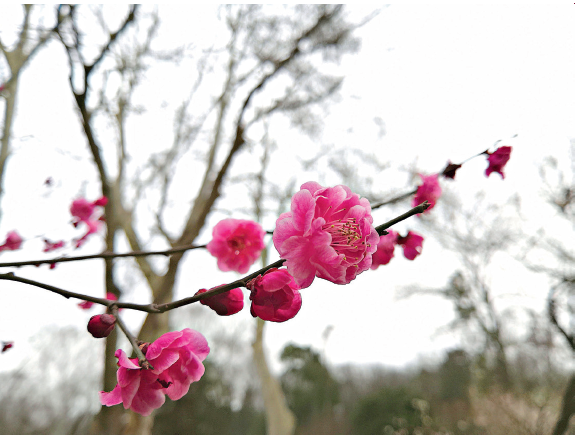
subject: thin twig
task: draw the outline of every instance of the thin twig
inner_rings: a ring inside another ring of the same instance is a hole
[[[68,257],[61,257],[53,259],[43,260],[35,260],[15,262],[0,263],[0,267],[18,267],[31,265],[38,266],[44,264],[52,264],[66,262],[79,261],[95,259],[108,259],[130,257],[141,257],[155,255],[160,255],[169,256],[173,254],[179,253],[194,249],[205,248],[207,245],[186,245],[165,250],[155,251],[135,251],[124,253],[103,252],[99,254],[95,254],[82,256]]]
[[[146,358],[139,346],[137,341],[135,337],[130,333],[125,324],[121,318],[118,313],[118,308],[115,303],[111,306],[112,312],[116,319],[116,322],[120,328],[129,340],[134,352],[138,359],[139,364],[143,369],[152,370],[154,369]]]
[[[386,234],[385,230],[390,227],[416,214],[422,213],[430,207],[430,203],[428,201],[424,201],[424,202],[405,213],[375,228],[378,234],[382,235]]]

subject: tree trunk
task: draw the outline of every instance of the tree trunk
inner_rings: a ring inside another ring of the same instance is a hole
[[[273,377],[269,370],[266,360],[263,345],[263,331],[265,322],[258,318],[257,323],[256,336],[252,345],[253,351],[253,357],[257,372],[260,380],[265,409],[266,417],[267,435],[292,435],[295,431],[295,417],[286,404],[286,400],[278,380]]]

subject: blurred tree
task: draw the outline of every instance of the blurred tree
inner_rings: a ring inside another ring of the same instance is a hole
[[[297,418],[298,428],[310,424],[314,418],[326,418],[334,421],[334,407],[340,402],[339,395],[339,384],[331,375],[326,366],[321,362],[320,355],[309,347],[301,347],[294,345],[287,345],[283,350],[280,358],[287,367],[281,378],[281,384],[290,408]]]
[[[342,79],[322,72],[320,60],[338,60],[343,54],[355,51],[359,45],[352,35],[355,26],[347,22],[342,7],[329,5],[287,7],[231,6],[222,9],[223,34],[229,36],[225,45],[200,52],[196,71],[191,71],[188,83],[182,85],[183,101],[174,116],[174,128],[171,144],[158,144],[158,151],[141,160],[139,143],[130,142],[130,119],[141,112],[138,100],[144,75],[160,60],[178,61],[186,54],[184,49],[160,52],[151,49],[160,24],[159,15],[128,7],[121,21],[109,26],[105,9],[69,5],[58,8],[58,36],[67,54],[70,67],[69,81],[87,143],[101,183],[101,193],[109,199],[105,212],[107,225],[106,250],[112,252],[123,235],[133,250],[140,250],[153,241],[172,246],[190,245],[195,241],[226,184],[235,158],[248,146],[253,147],[260,141],[258,129],[277,114],[283,114],[304,131],[313,135],[319,125],[316,109],[339,89]],[[135,260],[150,289],[154,303],[165,303],[172,300],[177,273],[185,254],[177,254],[161,265],[144,256]],[[149,433],[153,420],[133,414],[129,429],[123,428],[121,413],[115,408],[104,408],[94,429],[95,433]],[[181,174],[189,172],[189,152],[192,146],[201,152],[201,160],[194,163],[194,173],[201,174],[195,197],[182,198]],[[168,330],[168,313],[147,316],[139,335],[140,340],[150,341]],[[115,335],[108,338],[103,389],[110,391],[116,383]],[[117,271],[123,261],[106,261],[106,290],[117,295],[122,293]],[[183,217],[180,228],[166,228],[165,219],[176,208]],[[151,229],[142,224],[151,220],[157,222]],[[187,210],[180,207],[188,201],[191,205]]]
[[[402,430],[406,430],[408,434],[414,429],[423,425],[421,412],[418,408],[416,401],[419,397],[407,388],[409,387],[385,387],[378,391],[369,395],[358,402],[356,408],[351,417],[354,433],[358,435],[370,435],[378,433],[395,433],[393,429]]]
[[[201,382],[193,384],[188,394],[178,401],[169,401],[157,411],[152,434],[195,435],[208,435],[223,434],[236,435],[265,435],[265,429],[263,413],[254,407],[252,390],[247,390],[241,409],[236,411],[232,409],[231,392],[231,386],[224,383],[223,369],[208,362],[206,366],[206,372]]]

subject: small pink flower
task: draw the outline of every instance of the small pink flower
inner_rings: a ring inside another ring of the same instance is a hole
[[[200,303],[207,306],[216,312],[219,316],[227,316],[235,314],[243,309],[244,303],[243,292],[239,287],[226,292],[200,300]],[[206,289],[200,289],[196,294],[206,293]]]
[[[414,232],[409,231],[407,235],[404,237],[399,236],[397,239],[397,243],[403,247],[405,257],[410,260],[414,260],[417,256],[421,254],[422,249],[422,245],[424,238],[420,235]]]
[[[102,197],[90,203],[85,198],[80,198],[73,201],[69,212],[76,218],[72,223],[76,227],[82,222],[86,224],[88,228],[86,234],[79,239],[75,240],[76,248],[79,248],[87,239],[90,235],[96,233],[100,228],[102,220],[102,215],[95,216],[96,207],[102,207],[107,204],[107,197]]]
[[[93,305],[94,303],[90,301],[84,301],[82,302],[77,304],[80,308],[85,310],[90,309]]]
[[[247,288],[251,290],[250,299],[252,301],[251,310],[252,317],[260,317],[261,319],[276,322],[283,322],[292,318],[299,312],[302,302],[299,287],[292,276],[284,269],[271,268],[262,275],[260,275],[247,283]]]
[[[102,338],[106,337],[111,333],[115,326],[116,320],[115,316],[108,314],[99,314],[91,317],[88,323],[87,328],[91,335],[96,338]]]
[[[144,349],[145,356],[153,368],[149,370],[143,369],[137,364],[137,359],[129,359],[122,349],[118,349],[115,354],[118,359],[119,368],[117,373],[118,385],[110,392],[100,392],[100,400],[103,405],[110,406],[122,403],[124,407],[142,415],[150,415],[153,410],[162,406],[165,401],[166,394],[173,400],[178,400],[187,393],[192,382],[198,381],[202,376],[205,369],[202,363],[210,351],[206,339],[199,333],[187,328],[179,332],[171,332],[164,334]]]
[[[223,271],[236,271],[240,273],[246,273],[250,267],[259,257],[265,246],[263,240],[265,232],[259,224],[254,221],[233,219],[229,218],[221,221],[213,228],[213,239],[206,246],[207,250],[216,258],[219,269]]]
[[[44,247],[43,252],[47,253],[61,248],[65,246],[65,242],[63,240],[56,242],[52,242],[47,239],[44,239],[45,246]]]
[[[94,302],[88,301],[84,301],[82,302],[77,304],[80,308],[85,310],[89,309],[93,306]],[[111,300],[118,300],[117,296],[110,292],[106,292],[106,299]]]
[[[430,203],[430,207],[423,213],[427,213],[434,207],[437,200],[441,195],[442,191],[438,181],[438,174],[435,174],[427,176],[419,174],[422,179],[423,183],[418,188],[414,198],[413,197],[412,206],[415,207],[424,202],[424,201],[428,201]]]
[[[398,233],[392,230],[388,230],[388,234],[386,235],[380,236],[379,242],[377,245],[377,250],[372,256],[372,262],[371,269],[373,270],[377,269],[381,265],[387,265],[394,256],[394,250],[397,243]]]
[[[10,341],[8,342],[2,342],[2,348],[1,353],[3,353],[7,351],[9,349],[13,347],[14,343]]]
[[[9,250],[16,250],[20,248],[23,240],[22,239],[19,234],[15,231],[10,231],[7,235],[6,242],[5,240],[4,244],[0,245],[0,251]]]
[[[512,148],[511,146],[503,146],[490,153],[486,152],[488,155],[488,159],[489,165],[485,172],[486,177],[489,177],[492,172],[498,172],[504,180],[505,176],[503,170],[508,161],[509,161]]]
[[[338,284],[346,284],[355,279],[357,275],[370,268],[379,237],[373,225],[369,201],[352,192],[348,187],[342,185],[326,188],[315,182],[309,182],[301,185],[301,190],[292,197],[290,212],[284,213],[278,218],[273,236],[273,242],[281,257],[286,259],[285,265],[301,289],[310,286],[316,276]]]

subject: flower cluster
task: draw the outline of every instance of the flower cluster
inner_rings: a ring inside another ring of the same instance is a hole
[[[223,271],[236,271],[240,273],[246,273],[250,267],[259,257],[265,246],[263,240],[265,232],[259,224],[253,221],[233,219],[224,219],[217,224],[213,229],[213,239],[206,246],[207,250],[216,258],[219,269]]]
[[[373,260],[371,269],[375,270],[381,265],[385,265],[389,263],[394,256],[395,245],[399,245],[402,246],[404,255],[408,260],[414,260],[421,252],[424,238],[415,232],[409,231],[405,237],[401,237],[398,233],[392,230],[389,230],[387,235],[381,236],[378,244],[377,245],[377,250],[373,255]]]
[[[138,359],[129,359],[123,350],[118,349],[115,354],[118,359],[117,386],[110,392],[100,392],[100,400],[103,405],[110,406],[122,403],[125,409],[130,409],[142,415],[150,415],[153,410],[162,406],[166,395],[172,400],[178,400],[187,393],[192,382],[198,381],[204,373],[205,368],[202,362],[210,351],[207,341],[199,332],[187,328],[178,332],[171,332],[164,334],[152,343],[143,346],[142,350],[153,369],[142,369],[137,363]]]
[[[73,217],[75,217],[73,224],[76,228],[82,221],[88,228],[86,234],[79,239],[75,240],[76,248],[79,248],[87,239],[90,235],[96,233],[99,229],[102,223],[103,215],[96,216],[96,207],[103,207],[107,204],[108,200],[106,197],[102,197],[92,202],[87,201],[85,198],[80,198],[73,201],[70,207],[70,212]]]
[[[281,214],[277,221],[273,237],[274,244],[290,273],[301,288],[309,287],[316,276],[338,284],[346,284],[355,279],[358,274],[370,268],[379,237],[372,224],[371,208],[368,200],[354,193],[347,187],[342,185],[325,188],[315,182],[309,182],[301,185],[301,190],[292,197],[290,212]]]

